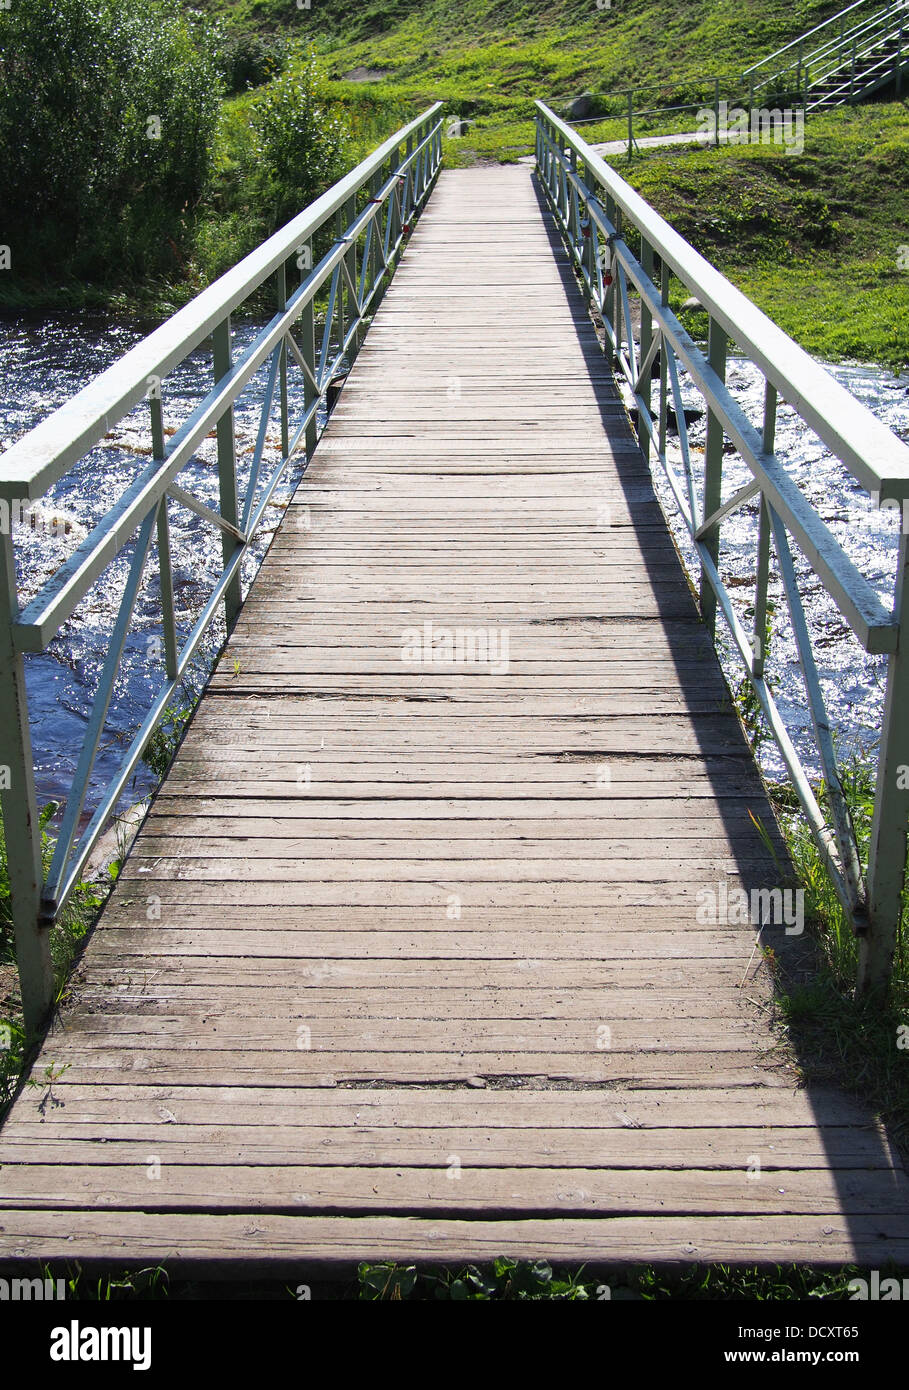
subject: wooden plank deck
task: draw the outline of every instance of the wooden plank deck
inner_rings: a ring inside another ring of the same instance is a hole
[[[145,824],[33,1071],[66,1068],[52,1086],[24,1089],[0,1134],[0,1260],[154,1261],[223,1275],[383,1257],[453,1261],[511,1254],[571,1261],[909,1261],[907,1178],[885,1137],[856,1102],[805,1088],[770,1023],[771,988],[750,927],[699,924],[697,893],[710,887],[774,887],[780,875],[750,819],[772,817],[609,372],[526,168],[443,173],[179,754]],[[499,644],[488,661],[446,666],[407,659],[407,629],[478,630]]]

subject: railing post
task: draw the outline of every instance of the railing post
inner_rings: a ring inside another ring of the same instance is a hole
[[[225,409],[216,426],[221,516],[236,528],[239,520],[237,494],[235,428],[234,409],[232,404]],[[229,315],[212,331],[214,376],[217,382],[229,372],[232,366],[231,324]],[[241,576],[239,570],[225,590],[225,616],[228,633],[232,631],[242,604]],[[222,554],[225,566],[231,559],[239,543],[236,538],[222,531]]]
[[[577,188],[570,178],[566,178],[567,190],[567,228],[572,247],[576,248],[580,232],[579,225],[579,196]],[[577,177],[578,171],[577,154],[572,147],[569,156],[570,174]]]
[[[670,349],[664,338],[660,348],[660,393],[659,416],[659,449],[661,456],[665,458],[667,442],[668,410],[668,353]],[[670,268],[661,256],[661,305],[666,308],[669,304],[670,278]]]
[[[640,311],[640,361],[644,362],[650,349],[653,334],[651,312],[642,297]],[[642,236],[641,243],[641,264],[651,283],[653,279],[654,255],[652,246]],[[650,435],[644,423],[643,412],[639,411],[637,433],[640,446],[646,460],[650,459]],[[648,368],[637,392],[650,414],[651,394],[651,368]]]
[[[898,649],[889,658],[867,876],[868,902],[868,924],[866,932],[859,936],[858,989],[863,994],[884,990],[889,982],[901,916],[907,856],[907,825],[909,821],[909,630],[909,535],[904,527],[900,539],[893,618],[899,623]]]
[[[356,241],[351,241],[349,250],[344,257],[353,286],[357,286],[358,282],[357,271],[357,258]],[[362,325],[358,324],[356,331],[352,338],[348,352],[348,363],[352,364],[358,352],[362,342]],[[345,233],[357,217],[356,196],[354,195],[347,202],[345,212],[347,222]],[[348,288],[348,301],[350,313],[351,327],[360,317],[360,310],[354,294]]]
[[[381,275],[380,246],[380,236],[381,218],[378,210],[372,222],[372,233],[370,239],[368,282],[368,298],[375,288]],[[369,184],[369,197],[374,200],[380,186],[380,179],[378,175],[373,175]]]
[[[585,196],[585,201],[587,236],[587,243],[585,248],[584,263],[586,272],[585,297],[588,304],[595,301],[596,297],[597,277],[597,252],[598,236],[597,227],[592,216],[589,204],[590,170],[584,165],[583,182],[589,193]]]
[[[307,414],[317,398],[317,392],[309,376],[315,377],[316,367],[315,327],[314,301],[311,297],[303,308],[299,318],[298,338],[301,354],[308,370],[304,375],[304,409]],[[316,415],[314,411],[312,417],[306,427],[305,436],[305,445],[307,461],[311,459],[317,443],[317,422]],[[311,237],[304,245],[304,252],[308,247],[308,253],[305,257],[305,263],[311,267],[313,263],[313,243]],[[301,278],[306,279],[305,270]]]
[[[631,160],[633,156],[633,89],[629,89],[628,95],[627,116],[627,127],[628,159]]]
[[[770,520],[766,499],[761,492],[760,502],[754,613],[754,654],[752,662],[752,675],[763,678],[766,653],[767,598],[769,575],[770,541]],[[771,382],[766,380],[762,444],[764,452],[768,454],[774,451],[777,391]]]
[[[287,378],[287,347],[286,340],[282,340],[279,359],[279,383],[282,457],[286,458],[289,450],[288,376]],[[287,290],[286,263],[282,262],[276,273],[276,306],[280,314],[286,308]]]
[[[621,351],[626,326],[630,335],[632,330],[631,325],[623,325],[623,306],[619,283],[620,266],[617,257],[614,262],[612,287],[613,293],[610,306],[615,340],[614,353],[612,365],[619,369],[621,365]],[[622,237],[623,223],[622,210],[616,206],[611,220],[616,229],[616,240]]]
[[[168,506],[167,493],[159,501],[156,521],[164,648],[166,673],[169,680],[176,681],[178,670],[178,648],[175,614]],[[149,397],[152,450],[154,460],[164,460],[166,455],[164,426],[163,403],[159,386]]]
[[[26,1032],[31,1039],[40,1031],[54,1002],[54,976],[50,950],[50,928],[39,921],[43,880],[42,832],[37,808],[23,657],[14,646],[12,625],[19,616],[12,531],[13,521],[11,502],[8,527],[2,527],[0,566],[0,790],[16,954]]]
[[[703,517],[707,518],[722,505],[722,472],[724,433],[722,423],[712,411],[708,409],[705,454]],[[725,381],[727,337],[725,332],[711,315],[709,322],[708,351],[709,364],[721,380]],[[702,566],[700,589],[700,605],[702,617],[712,636],[715,632],[716,596]],[[703,536],[703,542],[713,562],[717,565],[719,554],[719,522]],[[680,433],[686,427],[683,419],[677,422]]]
[[[902,59],[903,37],[903,21],[901,20],[898,32],[897,43],[897,48],[895,58],[895,95],[898,100],[901,96],[902,84]]]
[[[401,208],[402,186],[397,177],[389,195],[387,216],[391,221],[391,231],[389,237],[389,260],[394,261],[394,248],[401,230],[402,224]],[[391,162],[392,173],[397,170],[399,163],[398,152]]]
[[[346,283],[343,271],[334,272],[338,275],[335,308],[337,316],[338,330],[338,344],[339,350],[345,338],[347,322],[345,314],[345,299]],[[341,240],[346,229],[344,223],[344,214],[340,208],[335,215],[335,234],[337,242]]]

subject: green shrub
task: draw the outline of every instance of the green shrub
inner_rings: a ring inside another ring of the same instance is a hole
[[[256,100],[251,111],[260,171],[265,183],[265,193],[274,227],[283,225],[347,170],[350,150],[350,136],[347,124],[327,102],[314,54],[310,53],[304,61],[269,85]]]
[[[226,37],[221,48],[219,65],[228,93],[237,94],[259,87],[272,80],[283,71],[287,60],[287,46],[284,40],[277,36],[267,37],[245,34]]]
[[[174,0],[18,0],[8,9],[0,9],[0,146],[4,151],[5,211],[2,240],[10,245],[13,273],[57,279],[65,274],[102,281],[172,269],[181,259],[193,208],[206,186],[222,87],[205,28],[185,20]]]

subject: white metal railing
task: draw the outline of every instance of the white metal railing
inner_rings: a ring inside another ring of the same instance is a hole
[[[700,562],[700,611],[713,633],[717,607],[725,619],[833,883],[859,940],[859,984],[863,991],[884,985],[889,978],[900,916],[909,823],[909,643],[900,640],[902,615],[909,612],[909,553],[905,528],[901,536],[893,606],[885,606],[773,453],[777,401],[780,394],[880,505],[909,499],[909,449],[679,235],[567,125],[537,101],[536,170],[590,300],[596,304],[605,326],[605,349],[635,398],[641,447],[658,460]],[[793,563],[791,542],[797,546],[867,652],[888,654],[888,676],[868,863],[863,867],[837,765],[831,730]],[[771,538],[790,614],[831,811],[828,825],[763,674]],[[755,498],[760,504],[753,633],[745,631],[719,573],[720,523],[736,509]],[[763,425],[757,429],[727,389],[725,375],[728,341],[733,340],[766,380]],[[679,377],[680,365],[704,397],[707,409],[703,489],[697,496]],[[669,306],[670,277],[675,275],[710,316],[706,354],[692,339]],[[723,500],[724,442],[728,438],[750,469],[752,480]],[[675,411],[681,451],[681,475],[666,453],[669,403]],[[640,313],[639,343],[632,330],[630,295],[637,296]],[[653,405],[651,372],[659,354],[659,400]],[[637,254],[627,245],[626,228],[640,241]]]
[[[804,102],[809,111],[824,102],[836,104],[854,100],[893,79],[899,85],[903,69],[909,57],[909,0],[892,0],[884,6],[859,0],[745,71],[753,94],[762,89],[773,99],[795,99]],[[822,94],[812,103],[811,89],[817,89]],[[831,79],[835,86],[826,90]]]
[[[876,14],[891,6],[882,6],[879,0],[854,0],[850,4],[745,70],[746,75],[769,67],[785,54],[794,54],[811,39],[815,39],[823,33],[824,38],[820,43],[834,42],[845,30],[847,26],[852,27],[858,20],[858,12],[865,16],[872,7]]]
[[[441,102],[399,130],[328,191],[0,456],[0,552],[0,756],[2,799],[17,955],[26,1025],[34,1033],[54,998],[49,934],[167,706],[223,602],[229,632],[241,605],[241,566],[276,487],[298,450],[315,448],[317,411],[330,385],[354,356],[414,217],[429,196],[441,163]],[[127,578],[46,880],[37,807],[24,667],[24,655],[43,651],[110,563],[129,545],[132,549]],[[148,401],[152,459],[62,566],[21,611],[17,593],[13,518],[42,497],[145,397]],[[86,796],[132,616],[155,540],[160,570],[164,668],[154,701],[97,807],[81,830]],[[193,628],[182,644],[175,620],[168,515],[169,498],[190,509],[222,533],[223,568]],[[168,438],[163,414],[170,373],[210,339],[214,382],[208,394]],[[266,362],[268,377],[245,499],[238,498],[234,402]],[[231,314],[274,276],[277,312],[236,360],[232,351]],[[219,509],[214,511],[176,481],[212,428],[217,434]],[[267,478],[261,477],[266,431],[278,397],[282,456]],[[290,420],[287,384],[290,366],[302,372],[304,406],[301,419]],[[322,343],[316,343],[315,299],[328,291]],[[331,228],[335,239],[316,263],[313,238]],[[287,278],[297,272],[301,283],[290,292]]]

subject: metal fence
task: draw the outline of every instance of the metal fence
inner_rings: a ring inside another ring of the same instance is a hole
[[[892,0],[883,6],[857,0],[833,16],[745,71],[752,92],[772,101],[802,101],[809,111],[823,105],[850,103],[892,82],[899,97],[909,50],[909,0]]]
[[[298,450],[312,451],[316,441],[316,413],[332,382],[354,356],[411,224],[432,189],[441,161],[440,102],[399,130],[333,187],[14,445],[0,459],[0,505],[6,523],[0,529],[0,758],[2,798],[16,948],[26,1026],[34,1034],[54,999],[49,933],[68,899],[146,746],[223,603],[229,632],[241,604],[241,567],[275,489]],[[30,735],[24,656],[44,651],[105,569],[130,546],[128,574],[48,873],[45,878]],[[145,397],[148,401],[152,460],[35,597],[21,611],[17,593],[13,518],[41,498]],[[97,807],[83,825],[87,791],[133,614],[155,547],[160,575],[164,668],[153,702]],[[168,515],[169,498],[188,508],[221,532],[223,567],[190,633],[182,643],[175,623]],[[207,395],[172,434],[164,430],[168,374],[210,340],[213,384]],[[267,384],[245,498],[238,497],[234,403],[259,369],[268,363]],[[219,507],[215,511],[179,485],[177,479],[211,429],[216,430]],[[272,279],[278,309],[244,352],[234,358],[230,316]],[[280,419],[281,458],[267,477],[261,475],[267,426],[276,407]],[[300,419],[289,418],[288,369],[302,372],[304,407]],[[314,237],[332,226],[336,238],[315,263]],[[317,342],[315,300],[328,292],[322,340]]]
[[[712,633],[719,608],[780,752],[828,872],[859,941],[859,986],[864,992],[889,982],[902,904],[909,818],[909,643],[899,637],[909,614],[909,538],[903,525],[892,608],[885,606],[773,453],[777,403],[780,394],[877,502],[901,507],[909,494],[909,449],[685,241],[567,125],[537,101],[536,160],[538,175],[588,295],[603,317],[606,351],[635,397],[641,448],[655,454],[700,562],[700,610]],[[867,652],[888,654],[888,672],[869,853],[863,866],[840,777],[829,720],[793,562],[794,542]],[[771,537],[790,615],[831,812],[828,824],[763,674]],[[738,617],[718,568],[721,524],[733,511],[754,499],[760,500],[753,629],[749,634]],[[756,428],[726,387],[726,359],[730,339],[758,367],[766,383],[763,423]],[[696,489],[680,382],[680,365],[706,401],[707,423],[702,489]],[[706,353],[696,344],[669,306],[670,276],[675,276],[708,312],[709,328]],[[724,442],[728,439],[748,466],[753,479],[724,498]],[[676,414],[681,454],[680,474],[666,452],[669,408]],[[641,314],[638,343],[632,330],[631,297]],[[659,356],[658,401],[652,403],[652,367]],[[639,243],[636,255],[628,246],[627,232]]]

